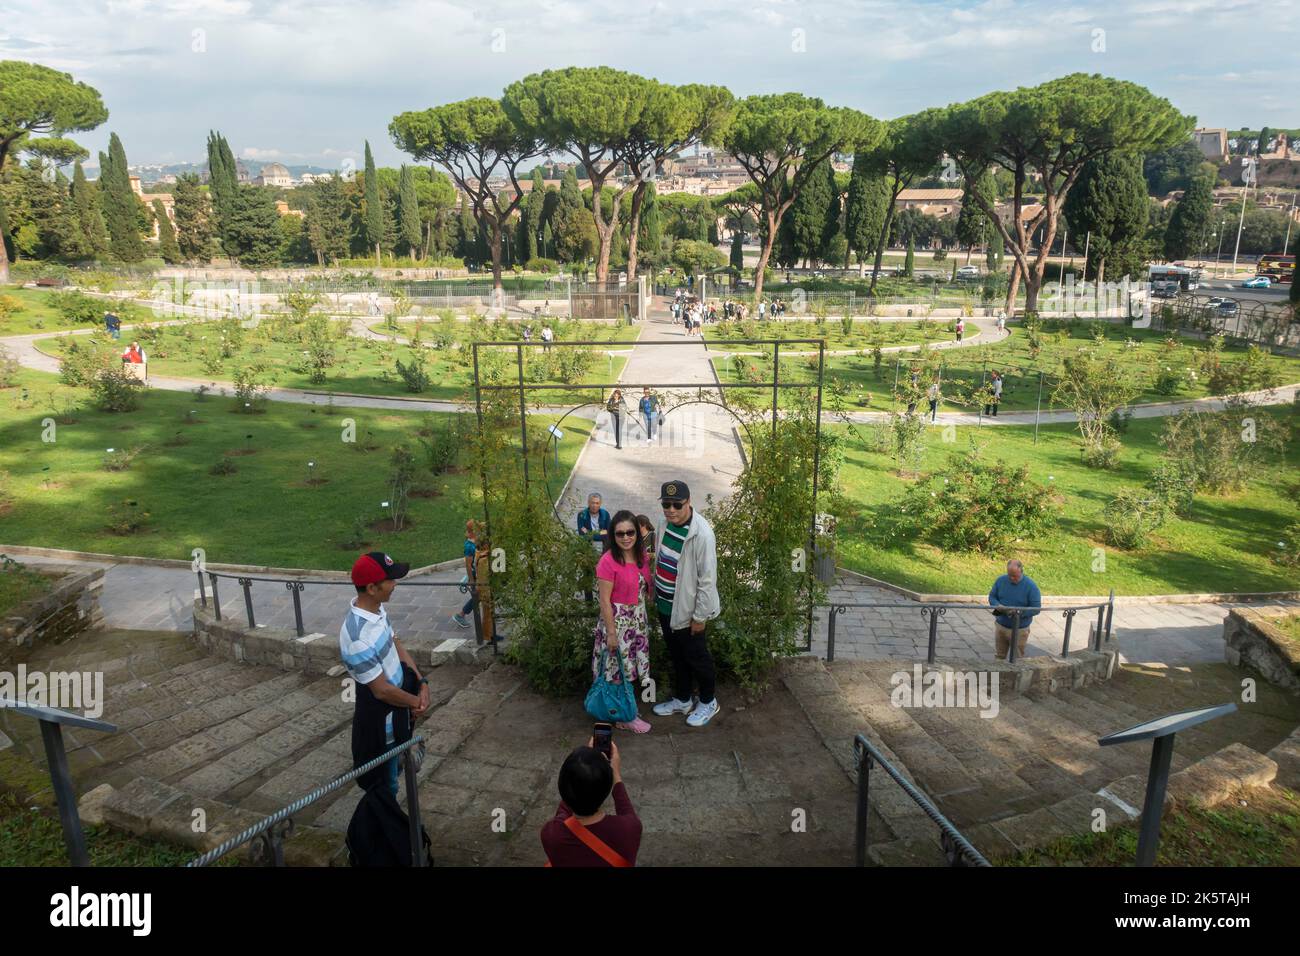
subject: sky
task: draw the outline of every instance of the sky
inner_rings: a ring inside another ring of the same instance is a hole
[[[75,137],[95,155],[117,131],[133,165],[204,160],[207,130],[220,129],[239,158],[335,168],[360,161],[367,138],[380,165],[398,166],[407,157],[390,142],[386,128],[394,115],[472,96],[496,96],[516,78],[551,67],[607,65],[673,83],[697,82],[727,85],[736,95],[797,91],[885,119],[1075,72],[1100,73],[1144,85],[1208,127],[1300,127],[1300,0],[1047,0],[986,0],[979,2],[928,0],[482,0],[473,3],[421,0],[0,0],[0,59],[28,60],[58,69],[99,89],[110,114],[107,124]]]

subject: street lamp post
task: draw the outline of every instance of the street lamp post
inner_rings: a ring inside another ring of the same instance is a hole
[[[1295,220],[1295,216],[1297,205],[1297,197],[1300,196],[1300,191],[1293,192],[1293,200],[1290,213],[1288,217],[1288,222],[1286,236],[1284,241],[1283,256],[1287,255],[1289,247],[1289,239],[1292,226]]]
[[[1234,248],[1233,275],[1236,274],[1241,235],[1244,224],[1244,216],[1246,197],[1251,179],[1257,180],[1253,166],[1250,162],[1251,157],[1247,156],[1243,161],[1243,171],[1242,204],[1236,243]],[[1252,146],[1252,154],[1254,149]]]
[[[1221,218],[1217,228],[1218,244],[1218,248],[1216,252],[1216,258],[1215,275],[1217,278],[1220,274],[1220,260],[1223,238],[1225,233],[1224,226],[1226,222],[1226,218]]]

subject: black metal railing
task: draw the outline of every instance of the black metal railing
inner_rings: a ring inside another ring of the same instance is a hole
[[[864,867],[867,861],[867,835],[870,771],[877,762],[937,826],[941,834],[941,842],[951,866],[966,866],[989,867],[990,863],[943,815],[926,796],[892,766],[862,733],[855,736],[854,745],[858,776],[855,837],[855,866]]]
[[[1100,652],[1104,642],[1111,640],[1115,594],[1112,588],[1108,600],[1099,603],[1073,606],[1033,607],[1013,607],[947,602],[838,602],[820,606],[828,608],[826,661],[833,661],[835,654],[837,617],[851,608],[885,608],[918,610],[928,623],[928,640],[927,663],[935,664],[938,632],[938,620],[952,609],[998,614],[1011,617],[1013,623],[1007,661],[1014,664],[1017,656],[1022,612],[1031,611],[1036,615],[1049,612],[1061,612],[1066,619],[1061,656],[1069,655],[1074,618],[1080,611],[1097,611],[1097,620],[1089,649]]]
[[[216,620],[222,620],[218,581],[222,578],[235,580],[242,589],[248,629],[256,628],[256,619],[253,605],[252,588],[255,582],[283,584],[292,596],[296,632],[299,637],[305,636],[301,595],[306,585],[339,586],[353,587],[351,580],[263,577],[233,572],[220,572],[197,568],[200,606],[208,608],[208,585],[212,593],[212,605]],[[473,592],[475,596],[473,611],[473,626],[477,646],[485,643],[479,588],[486,587],[475,582],[437,581],[402,579],[402,587],[452,587],[460,589],[465,593]],[[499,638],[495,628],[490,642],[496,655]],[[494,620],[504,618],[500,613],[493,613]],[[205,585],[205,574],[209,584]]]
[[[314,790],[214,848],[188,862],[184,866],[194,868],[206,866],[253,840],[258,840],[253,849],[254,859],[266,866],[284,866],[284,842],[293,832],[293,816],[323,797],[400,755],[407,754],[403,759],[412,857],[412,865],[419,868],[425,865],[415,766],[408,753],[410,749],[423,742],[423,736],[419,734]]]
[[[110,723],[59,709],[7,698],[0,698],[0,708],[11,709],[19,715],[33,718],[39,721],[53,791],[55,795],[69,863],[73,866],[83,867],[90,865],[87,846],[79,815],[76,794],[68,764],[62,731],[64,725],[111,734],[119,729]]]

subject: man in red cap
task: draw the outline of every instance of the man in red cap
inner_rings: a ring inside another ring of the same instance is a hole
[[[428,709],[431,700],[428,685],[412,658],[396,638],[383,606],[391,597],[397,581],[409,573],[409,564],[396,562],[383,552],[371,552],[356,559],[350,574],[357,593],[340,630],[340,654],[345,667],[357,686],[352,734],[353,759],[356,766],[375,758],[401,739],[410,739],[414,721]],[[395,758],[386,765],[388,783],[395,796],[398,790],[399,761]],[[378,770],[357,780],[366,789],[378,776]],[[395,734],[394,713],[407,711],[398,718],[400,724]]]

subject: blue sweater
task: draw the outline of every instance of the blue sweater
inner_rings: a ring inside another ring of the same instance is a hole
[[[1013,583],[1007,574],[1003,574],[995,581],[988,598],[990,607],[1028,607],[1041,608],[1041,593],[1035,581],[1023,574],[1019,583]],[[1029,627],[1037,611],[1022,611],[1020,615],[1020,625],[1022,629]],[[994,615],[997,623],[1008,628],[1013,627],[1013,620],[1010,614]]]

